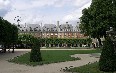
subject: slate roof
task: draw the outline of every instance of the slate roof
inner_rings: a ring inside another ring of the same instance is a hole
[[[43,30],[41,31],[57,31],[57,26],[54,24],[45,24],[42,28]]]
[[[50,31],[54,32],[57,31],[61,32],[66,31],[79,31],[79,28],[77,26],[75,27],[70,24],[62,24],[58,26],[54,24],[44,24],[44,26],[42,27],[38,24],[27,24],[29,25],[24,26],[26,25],[20,25],[19,29],[21,30],[19,31],[41,31],[46,32],[46,31],[50,32]]]
[[[65,31],[65,30],[69,31],[73,31],[73,26],[70,24],[61,24],[63,25],[59,25],[60,32],[61,31]]]

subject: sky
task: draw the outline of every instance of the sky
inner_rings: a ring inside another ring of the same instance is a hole
[[[90,6],[91,2],[91,0],[0,0],[0,16],[12,23],[18,24],[17,23],[16,19],[20,19],[20,24],[41,24],[39,23],[48,24],[56,24],[57,21],[60,21],[60,23],[64,23],[68,22],[74,25],[76,25],[79,20],[79,19],[82,15],[82,11],[84,8],[88,8]],[[20,17],[17,17],[18,16]]]

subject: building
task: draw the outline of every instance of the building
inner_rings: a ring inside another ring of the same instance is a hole
[[[75,26],[75,27],[70,24],[67,22],[64,24],[60,24],[58,20],[56,25],[54,24],[44,24],[44,25],[43,27],[41,23],[41,27],[39,24],[29,24],[26,26],[27,25],[23,26],[25,25],[20,25],[19,30],[19,34],[31,34],[35,36],[35,37],[46,38],[86,38],[88,37],[83,35],[85,34],[81,34],[78,26]]]

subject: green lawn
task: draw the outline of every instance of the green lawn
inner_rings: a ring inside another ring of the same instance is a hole
[[[96,63],[89,64],[79,67],[72,68],[68,71],[74,72],[81,73],[113,73],[111,72],[103,72],[99,70],[99,67],[98,62],[94,62]]]
[[[79,54],[83,54],[94,53],[98,53],[101,51],[99,50],[68,50],[70,51],[66,50],[43,50],[45,51],[41,51],[43,61],[41,62],[29,62],[30,54],[31,53],[27,53],[23,55],[13,58],[15,59],[10,59],[9,62],[12,62],[20,64],[32,65],[33,66],[37,65],[41,65],[45,64],[54,63],[68,61],[78,60],[81,58],[74,58],[70,57],[70,55]]]

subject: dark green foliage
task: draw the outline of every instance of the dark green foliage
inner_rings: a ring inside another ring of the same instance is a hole
[[[48,48],[49,44],[65,44],[63,43],[68,44],[86,44],[84,43],[89,44],[92,42],[91,38],[81,39],[75,38],[71,39],[59,38],[38,38],[38,39],[41,43],[42,44],[46,44],[46,48],[47,46]],[[31,38],[33,38],[35,37],[29,34],[20,34],[18,37],[18,42],[21,44],[31,44]]]
[[[113,6],[112,11],[113,9],[112,17],[113,15],[112,20],[112,24],[115,31],[116,31],[116,0],[112,0],[113,2]]]
[[[116,23],[115,18],[116,20],[116,4],[115,0],[92,0],[92,2],[89,8],[87,8],[83,9],[82,14],[83,14],[81,18],[80,19],[80,23],[81,21],[80,27],[81,31],[87,35],[88,35],[94,38],[97,38],[99,42],[99,43],[101,47],[101,42],[100,38],[104,36],[105,38],[106,36],[106,31],[110,29],[110,27],[116,28]]]
[[[19,34],[18,37],[18,41],[21,42],[23,43],[21,44],[32,44],[32,39],[35,37],[29,34]]]
[[[46,44],[44,43],[49,44],[57,44],[61,43],[61,44],[65,43],[70,44],[84,44],[85,43],[90,44],[92,42],[91,38],[81,39],[75,38],[71,39],[61,38],[38,38],[38,39],[41,43],[42,44]],[[18,41],[23,43],[24,44],[31,44],[31,38],[33,38],[35,37],[29,34],[21,34],[19,35],[18,36]]]
[[[104,43],[102,52],[100,57],[99,64],[99,69],[102,71],[108,72],[112,72],[116,71],[116,56],[113,43],[111,40],[112,39],[107,38],[105,42]]]
[[[33,43],[32,49],[30,55],[30,62],[38,62],[42,61],[42,59],[40,49],[40,43],[38,39],[37,38],[33,38],[32,41],[32,45]]]
[[[4,49],[6,49],[6,47],[12,44],[15,44],[17,42],[18,36],[18,28],[14,25],[13,25],[9,22],[6,20],[4,20],[1,16],[0,18],[0,44],[4,45],[5,46]],[[4,52],[5,52],[5,51],[4,50]]]
[[[55,38],[43,38],[45,39],[40,39],[41,43],[52,44],[60,44],[58,43],[65,44],[63,43],[70,44],[84,44],[85,43],[89,44],[93,41],[89,38],[85,39],[67,39]]]

